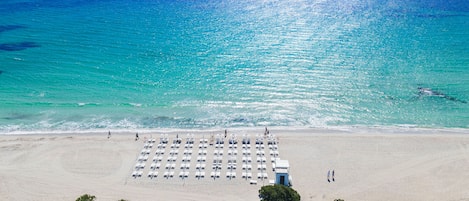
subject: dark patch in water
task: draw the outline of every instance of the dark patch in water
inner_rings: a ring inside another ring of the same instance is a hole
[[[8,116],[2,118],[4,119],[7,120],[20,120],[27,119],[31,117],[32,117],[32,115],[17,113],[13,113]]]
[[[59,1],[55,0],[36,0],[38,1],[28,2],[6,3],[0,6],[0,13],[4,12],[5,13],[10,13],[28,11],[44,8],[71,8],[83,6],[94,3],[99,3],[104,1],[98,0],[63,0]],[[111,0],[109,1],[113,1],[115,0]]]
[[[8,31],[16,30],[17,29],[26,28],[25,26],[19,25],[1,25],[0,28],[0,33]]]
[[[233,122],[238,123],[244,123],[250,121],[246,118],[239,117],[241,118],[236,118],[232,120]]]
[[[0,75],[3,74],[4,71],[0,70]]]
[[[20,42],[18,43],[4,43],[0,44],[0,50],[7,51],[19,51],[27,49],[36,47],[40,47],[40,45],[34,42]]]

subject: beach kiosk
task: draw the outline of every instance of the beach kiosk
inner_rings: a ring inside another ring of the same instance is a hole
[[[276,177],[275,184],[279,184],[287,186],[291,186],[292,184],[291,180],[292,180],[290,175],[289,174],[289,164],[288,160],[282,160],[279,159],[275,160],[275,173]]]

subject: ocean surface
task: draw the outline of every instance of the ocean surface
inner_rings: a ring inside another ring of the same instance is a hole
[[[469,1],[465,0],[205,0],[192,1],[179,0],[1,0],[0,6],[0,133],[52,131],[125,130],[170,128],[212,128],[268,126],[329,127],[341,126],[443,128],[469,128]]]

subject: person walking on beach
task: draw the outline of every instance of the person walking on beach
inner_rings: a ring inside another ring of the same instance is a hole
[[[332,171],[332,181],[335,182],[335,177],[334,174],[335,176],[335,171],[333,169]]]
[[[107,136],[108,140],[111,136],[111,133],[112,132],[108,131],[108,138]]]
[[[227,136],[227,130],[225,128],[225,139]]]
[[[139,140],[139,136],[137,131],[135,141]]]
[[[330,169],[327,174],[327,180],[330,184],[331,181],[330,180],[330,172],[331,174]]]

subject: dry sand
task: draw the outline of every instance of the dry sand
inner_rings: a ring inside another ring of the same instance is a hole
[[[270,130],[280,138],[279,150],[281,158],[289,160],[291,167],[290,173],[293,178],[293,188],[299,192],[303,200],[333,200],[339,198],[349,201],[378,200],[439,200],[456,201],[469,200],[469,130],[449,130],[356,128],[356,129],[274,129]],[[159,132],[140,133],[141,140],[134,142],[134,133],[115,133],[107,140],[107,133],[77,134],[0,135],[0,200],[74,200],[81,195],[86,193],[94,195],[100,200],[117,200],[121,198],[134,201],[161,200],[258,200],[258,191],[264,182],[253,185],[239,177],[233,180],[222,178],[214,180],[209,177],[199,180],[192,177],[185,180],[179,178],[165,179],[161,177],[151,180],[144,174],[142,178],[133,179],[131,175],[138,155],[143,146],[143,138],[159,137]],[[173,131],[168,133],[172,138],[179,132],[182,138],[187,133],[195,133],[195,139],[224,131]],[[263,129],[237,129],[232,132],[240,134],[248,133],[252,136],[263,133]],[[327,182],[327,173],[330,169],[335,171],[335,182]],[[274,176],[269,173],[269,180]]]

